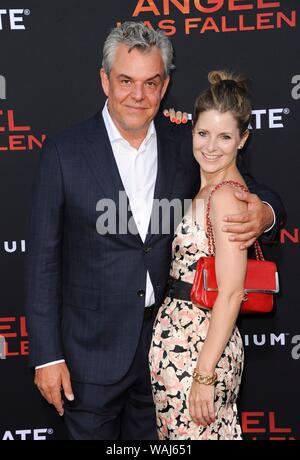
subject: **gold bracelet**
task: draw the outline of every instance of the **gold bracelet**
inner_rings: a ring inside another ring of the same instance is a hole
[[[193,380],[196,381],[201,384],[208,385],[213,385],[216,383],[217,379],[217,375],[215,372],[212,376],[210,375],[204,375],[200,374],[196,369],[193,372]]]

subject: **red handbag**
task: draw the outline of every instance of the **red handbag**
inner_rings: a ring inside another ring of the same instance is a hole
[[[248,259],[244,291],[245,295],[241,305],[240,313],[267,313],[272,311],[274,294],[279,293],[279,279],[276,265],[274,262],[265,260],[260,246],[258,240],[254,243],[256,259]],[[215,272],[215,244],[212,226],[209,214],[211,197],[215,191],[224,185],[229,185],[240,188],[245,191],[248,191],[244,185],[234,181],[223,181],[214,188],[210,194],[207,205],[206,212],[207,231],[209,256],[200,258],[196,267],[196,272],[191,292],[191,301],[201,307],[209,309],[213,308],[218,293],[218,289]]]

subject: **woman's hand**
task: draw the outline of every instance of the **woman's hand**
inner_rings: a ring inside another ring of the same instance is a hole
[[[170,121],[173,123],[181,124],[181,123],[185,124],[188,120],[188,116],[187,112],[175,111],[174,107],[169,109],[165,109],[163,112],[166,117],[170,117]]]
[[[189,411],[191,416],[194,421],[200,425],[206,426],[209,425],[215,421],[215,410],[214,405],[215,385],[206,385],[193,381],[189,396]]]

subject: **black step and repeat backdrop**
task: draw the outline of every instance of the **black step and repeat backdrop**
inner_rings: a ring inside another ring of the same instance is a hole
[[[240,323],[246,354],[246,366],[240,400],[240,414],[245,439],[282,440],[300,439],[299,359],[300,355],[299,258],[299,229],[300,217],[298,185],[300,172],[299,131],[300,85],[300,1],[234,0],[68,0],[0,0],[0,7],[0,302],[0,440],[39,440],[66,439],[62,421],[40,396],[34,387],[32,376],[27,366],[29,346],[23,300],[23,261],[26,250],[25,231],[26,216],[30,205],[30,190],[42,144],[45,138],[93,114],[104,102],[98,72],[101,62],[103,41],[112,26],[129,19],[145,21],[149,27],[160,27],[172,39],[176,52],[176,72],[163,106],[181,108],[191,112],[195,95],[206,86],[207,71],[225,67],[246,73],[252,79],[253,109],[251,141],[244,156],[249,168],[257,179],[271,186],[280,193],[288,212],[288,220],[277,245],[266,249],[267,255],[277,261],[280,268],[281,291],[275,312],[263,317],[243,317]]]

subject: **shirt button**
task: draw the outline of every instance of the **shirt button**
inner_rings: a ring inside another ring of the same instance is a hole
[[[137,294],[139,297],[144,297],[145,295],[145,291],[143,290],[139,290],[138,289]]]
[[[152,247],[145,247],[144,250],[145,253],[149,253],[152,249]]]

